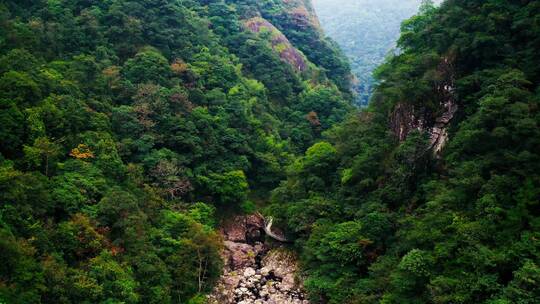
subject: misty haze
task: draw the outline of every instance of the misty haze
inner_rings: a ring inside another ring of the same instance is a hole
[[[314,0],[313,4],[321,24],[327,35],[337,42],[350,60],[353,72],[358,79],[358,83],[354,85],[359,92],[358,103],[366,105],[374,85],[372,75],[373,70],[384,61],[385,56],[396,46],[396,42],[399,37],[401,22],[417,13],[422,0]],[[433,1],[439,3],[442,1]]]

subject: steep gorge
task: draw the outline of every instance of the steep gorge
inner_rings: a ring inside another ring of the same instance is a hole
[[[376,68],[378,81],[367,108],[352,107],[351,71],[339,48],[325,36],[309,0],[74,0],[26,1],[5,0],[0,3],[0,260],[0,303],[19,304],[139,304],[265,303],[316,304],[361,303],[414,304],[540,304],[540,64],[540,1],[448,0],[437,6],[426,0],[417,14],[403,23],[397,51]]]

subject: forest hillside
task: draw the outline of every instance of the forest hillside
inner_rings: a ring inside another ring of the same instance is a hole
[[[221,240],[215,229],[223,212],[253,211],[255,205],[249,198],[250,191],[266,193],[282,179],[287,165],[350,111],[350,71],[346,60],[335,46],[323,36],[313,11],[301,1],[56,0],[52,1],[8,1],[0,2],[0,210],[0,303],[193,303],[202,301],[221,273]]]
[[[313,303],[483,303],[487,304],[540,303],[540,107],[540,1],[446,0],[439,8],[425,0],[419,13],[403,23],[398,45],[401,51],[378,68],[376,76],[379,81],[368,108],[357,113],[324,134],[324,139],[311,147],[289,167],[286,180],[273,192],[273,206],[269,208],[296,241],[296,248],[301,253],[304,270],[308,277],[305,283]]]

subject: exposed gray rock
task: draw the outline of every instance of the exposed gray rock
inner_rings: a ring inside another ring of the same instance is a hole
[[[420,132],[426,132],[429,136],[429,145],[425,150],[431,150],[436,159],[440,157],[441,153],[449,139],[448,127],[459,109],[455,96],[455,71],[454,64],[455,58],[451,56],[447,56],[438,64],[437,71],[441,76],[436,87],[436,97],[439,104],[436,109],[429,109],[423,106],[415,105],[399,102],[395,105],[390,122],[391,128],[399,141],[404,141],[410,133],[416,130]]]
[[[303,286],[296,276],[297,268],[297,259],[294,253],[284,248],[271,248],[258,240],[263,240],[264,235],[258,237],[257,233],[264,233],[264,218],[256,215],[235,218],[233,223],[223,226],[222,231],[225,240],[222,256],[225,262],[224,273],[212,293],[208,298],[208,303],[213,304],[268,304],[272,303],[279,304],[308,304],[303,291]]]
[[[254,269],[250,267],[249,267],[245,268],[245,269],[243,274],[245,278],[254,276],[256,273]]]

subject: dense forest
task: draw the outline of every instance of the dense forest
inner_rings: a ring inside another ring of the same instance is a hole
[[[396,47],[396,41],[399,37],[401,22],[413,16],[418,10],[421,0],[312,0],[325,33],[337,42],[349,59],[352,70],[357,79],[354,84],[354,90],[357,95],[355,103],[361,106],[366,106],[377,82],[373,79],[373,72]],[[438,0],[434,3],[440,3],[442,0]]]
[[[367,109],[354,115],[325,133],[324,139],[311,147],[287,169],[287,178],[273,193],[272,211],[294,236],[308,277],[306,284],[313,303],[442,303],[531,304],[540,302],[540,7],[540,1],[462,0],[447,0],[438,9],[425,0],[419,14],[404,22],[398,45],[402,52],[388,59],[377,71],[378,85]]]
[[[447,0],[437,7],[425,0],[417,14],[402,24],[399,51],[376,70],[377,85],[366,110],[352,107],[351,68],[336,44],[324,36],[309,0],[64,0],[8,1],[0,2],[0,290],[0,303],[203,303],[221,273],[219,221],[232,214],[259,212],[272,216],[300,256],[301,275],[311,303],[440,303],[531,304],[540,302],[540,2],[532,0]]]
[[[256,207],[249,193],[267,193],[284,177],[285,166],[320,138],[322,132],[343,119],[350,109],[350,70],[340,51],[322,36],[309,7],[300,2],[282,1],[75,0],[17,1],[0,2],[0,258],[0,303],[200,303],[221,272],[220,239],[215,230],[219,214],[252,210]]]

